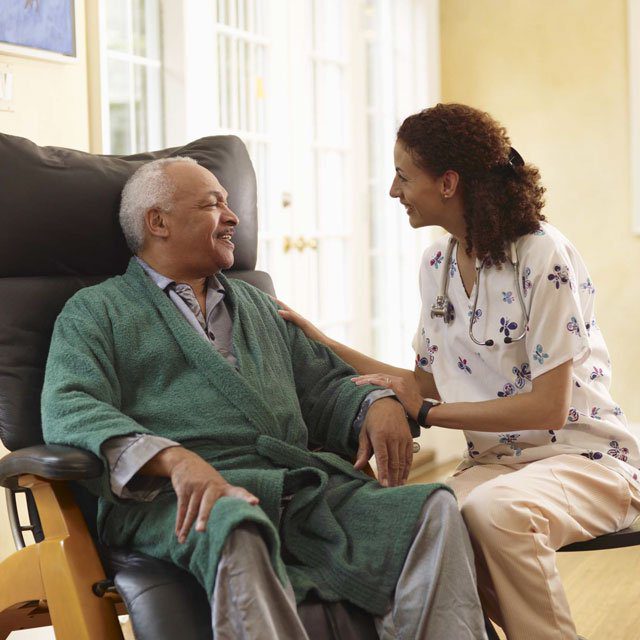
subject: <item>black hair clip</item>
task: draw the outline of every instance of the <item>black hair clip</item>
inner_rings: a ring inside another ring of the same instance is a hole
[[[523,159],[519,152],[512,147],[510,149],[508,160],[508,164],[514,171],[516,167],[523,166],[525,164]]]

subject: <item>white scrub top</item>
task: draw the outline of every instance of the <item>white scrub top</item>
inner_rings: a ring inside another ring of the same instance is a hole
[[[640,442],[637,434],[630,431],[623,411],[610,396],[611,365],[606,345],[594,314],[595,288],[578,251],[555,227],[543,222],[541,230],[516,240],[520,269],[520,285],[529,320],[525,339],[505,345],[504,337],[518,337],[527,323],[519,303],[513,268],[509,262],[499,267],[488,265],[482,269],[473,336],[481,342],[492,338],[494,346],[476,346],[467,335],[476,287],[467,297],[453,254],[448,294],[455,313],[455,319],[447,325],[442,319],[429,317],[440,286],[449,233],[425,250],[420,268],[421,314],[419,326],[413,343],[417,366],[433,375],[442,400],[449,403],[492,400],[529,392],[536,377],[569,360],[573,361],[571,407],[562,430],[507,430],[501,433],[466,431],[467,449],[461,469],[481,463],[520,464],[564,453],[575,453],[597,461],[621,473],[637,486],[640,473]]]

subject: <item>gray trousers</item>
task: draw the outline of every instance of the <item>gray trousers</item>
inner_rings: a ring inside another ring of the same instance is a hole
[[[383,616],[374,618],[380,640],[398,639],[403,640],[486,640],[483,614],[477,593],[473,555],[468,536],[454,497],[448,492],[437,489],[426,501],[422,511],[420,524],[401,571],[390,610]],[[272,568],[267,549],[255,525],[245,524],[236,528],[226,541],[218,566],[215,590],[212,599],[212,622],[215,640],[309,640],[297,613],[295,599],[290,585],[283,587]]]

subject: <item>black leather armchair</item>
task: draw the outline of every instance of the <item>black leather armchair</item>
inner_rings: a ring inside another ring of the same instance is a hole
[[[54,321],[67,299],[82,287],[96,284],[125,270],[129,255],[117,221],[120,193],[126,179],[142,163],[164,156],[189,155],[214,172],[228,191],[230,205],[242,221],[236,233],[236,262],[229,276],[241,278],[272,294],[273,286],[269,275],[255,270],[257,237],[256,188],[253,168],[243,143],[234,136],[205,137],[184,147],[126,157],[99,156],[61,148],[40,147],[22,138],[0,134],[0,439],[11,452],[0,461],[0,484],[6,488],[12,529],[18,550],[0,565],[0,640],[14,630],[53,624],[57,639],[90,640],[122,638],[115,611],[130,614],[136,639],[206,640],[212,638],[209,603],[202,588],[190,574],[172,565],[126,550],[109,550],[98,545],[95,527],[96,500],[78,481],[99,477],[103,463],[90,453],[75,448],[43,445],[39,409],[45,362]],[[371,617],[347,603],[305,602],[298,609],[312,639],[377,638]],[[30,523],[21,525],[16,506],[16,493],[26,493]],[[31,530],[36,544],[25,545],[23,531]]]

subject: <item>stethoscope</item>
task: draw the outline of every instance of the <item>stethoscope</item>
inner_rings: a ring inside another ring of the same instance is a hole
[[[447,296],[448,287],[450,276],[452,255],[457,242],[455,238],[451,237],[446,250],[440,289],[435,302],[431,308],[431,318],[442,318],[445,324],[451,323],[455,318],[454,308]],[[508,344],[522,340],[526,335],[529,317],[522,295],[520,284],[519,263],[515,242],[510,244],[510,254],[509,259],[514,271],[515,286],[522,312],[526,319],[526,323],[522,332],[518,337],[506,336],[503,343]],[[473,333],[473,328],[476,318],[477,304],[480,285],[480,279],[485,260],[483,259],[476,267],[475,292],[472,311],[469,322],[469,336],[476,345],[490,347],[496,343],[491,339],[481,341],[477,340]]]

